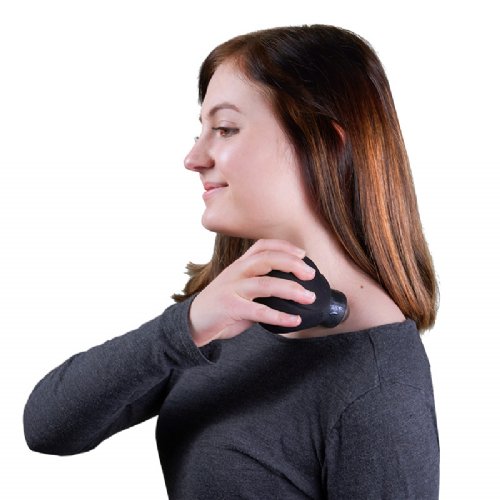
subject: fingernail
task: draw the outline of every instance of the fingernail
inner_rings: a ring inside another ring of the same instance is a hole
[[[304,290],[303,294],[304,294],[305,297],[311,299],[315,299],[316,296],[315,293],[309,290]]]
[[[307,267],[306,265],[307,269],[306,272],[310,275],[314,275],[315,273],[315,269],[307,265]]]

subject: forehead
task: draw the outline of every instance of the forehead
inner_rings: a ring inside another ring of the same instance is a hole
[[[264,111],[271,112],[271,108],[265,95],[261,88],[255,83],[250,81],[234,63],[225,62],[218,66],[209,83],[205,97],[202,106],[202,118],[208,117],[211,110],[220,108],[225,109],[231,109],[227,104],[232,105],[238,109],[243,114],[250,115],[257,111],[261,112]]]

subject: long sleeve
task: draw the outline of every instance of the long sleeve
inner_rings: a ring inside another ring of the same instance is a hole
[[[329,498],[342,499],[423,499],[430,500],[438,498],[439,482],[439,445],[432,393],[408,385],[396,383],[384,383],[359,397],[347,407],[330,432],[327,445],[324,472],[324,482]]]
[[[217,345],[209,344],[200,349],[193,342],[189,332],[188,312],[192,299],[170,306],[164,313],[135,330],[110,340],[85,352],[74,355],[49,373],[36,385],[26,404],[24,412],[24,427],[27,444],[32,450],[47,454],[68,455],[88,451],[113,434],[139,423],[157,414],[168,392],[173,372],[216,362],[219,354]]]

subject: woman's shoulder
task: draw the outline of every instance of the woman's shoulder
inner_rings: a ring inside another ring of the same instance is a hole
[[[365,383],[369,386],[375,387],[390,384],[406,385],[425,391],[432,391],[432,386],[429,361],[419,332],[414,321],[406,318],[404,321],[379,325],[354,332],[339,334],[335,336],[340,349],[348,354],[348,359],[355,371],[367,371]],[[358,391],[363,391],[364,387],[358,387]]]
[[[256,346],[269,361],[276,357],[280,359],[280,366],[289,365],[302,368],[304,378],[311,380],[313,384],[319,383],[327,391],[332,391],[347,403],[370,389],[386,383],[408,384],[426,391],[432,388],[428,359],[418,330],[414,321],[406,318],[404,321],[380,325],[361,330],[310,338],[291,338],[271,333],[258,325],[251,328],[241,339],[247,349]]]

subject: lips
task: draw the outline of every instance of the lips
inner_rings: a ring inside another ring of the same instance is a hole
[[[228,185],[225,183],[218,183],[210,182],[207,182],[203,183],[204,188],[206,191],[210,191],[210,190],[222,187],[226,187]]]
[[[202,196],[204,200],[206,200],[211,197],[224,188],[228,186],[226,183],[205,182],[203,185],[205,189],[205,191]]]

